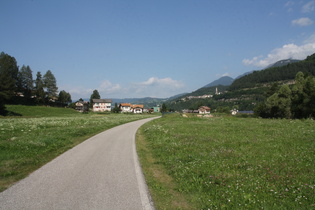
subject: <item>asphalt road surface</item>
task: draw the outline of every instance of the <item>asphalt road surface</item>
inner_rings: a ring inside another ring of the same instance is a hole
[[[110,129],[95,136],[87,140],[56,158],[10,188],[0,194],[0,209],[8,210],[13,209],[23,210],[26,209],[77,209],[107,209],[111,210],[120,209],[154,209],[152,201],[150,199],[140,166],[138,160],[135,147],[135,134],[139,126],[155,118],[150,118],[129,123]]]

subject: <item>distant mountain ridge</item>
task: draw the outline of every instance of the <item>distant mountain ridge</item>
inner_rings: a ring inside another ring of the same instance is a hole
[[[267,66],[266,68],[262,69],[263,70],[276,67],[280,67],[290,64],[298,62],[302,61],[301,60],[293,59],[283,59],[285,60],[280,60],[274,63]],[[241,75],[239,75],[239,76],[235,78],[235,80],[247,75],[253,73],[255,71],[261,71],[259,70],[251,70],[253,71],[246,72]]]
[[[266,67],[265,69],[271,68],[284,66],[289,64],[294,63],[301,61],[302,60],[292,59],[286,59],[278,61],[277,62]]]
[[[228,76],[224,76],[204,86],[203,87],[203,88],[216,86],[219,85],[228,86],[232,84],[234,80],[234,79]]]

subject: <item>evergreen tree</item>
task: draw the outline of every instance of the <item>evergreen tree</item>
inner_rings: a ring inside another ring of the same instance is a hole
[[[32,92],[34,88],[34,84],[32,72],[31,68],[28,66],[23,65],[20,70],[18,75],[19,87],[19,91],[21,91],[25,97],[27,99],[31,97],[32,96]]]
[[[115,107],[113,109],[114,114],[115,113],[119,113],[120,112],[120,108],[118,107],[117,103],[115,103]]]
[[[17,86],[18,67],[15,58],[3,52],[0,55],[0,114],[3,115],[6,113],[5,108],[5,103],[13,97]]]
[[[90,105],[91,107],[93,105],[93,101],[91,100],[96,99],[100,99],[101,98],[99,93],[98,90],[94,90],[90,97]]]
[[[57,97],[57,93],[58,89],[55,76],[54,76],[50,70],[49,69],[43,77],[44,87],[46,88],[46,92],[48,99],[52,99],[53,100]]]
[[[45,96],[44,87],[44,83],[42,77],[41,72],[37,72],[36,76],[35,85],[35,90],[36,102],[39,103],[43,103],[44,101]]]
[[[163,112],[167,112],[167,108],[165,103],[163,103],[161,109],[162,114]]]

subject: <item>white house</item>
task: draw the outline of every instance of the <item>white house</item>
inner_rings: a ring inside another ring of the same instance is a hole
[[[108,99],[94,99],[92,100],[93,104],[93,110],[94,112],[98,112],[111,111],[111,106],[112,100]]]
[[[121,103],[119,106],[119,107],[122,113],[123,112],[132,112],[132,105],[129,103]]]
[[[137,105],[132,105],[132,109],[134,113],[143,113],[144,105],[136,104]]]

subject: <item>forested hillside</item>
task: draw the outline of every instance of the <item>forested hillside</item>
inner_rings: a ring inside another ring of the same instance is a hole
[[[315,53],[314,55],[309,56],[303,61],[298,62],[289,64],[285,66],[269,68],[264,70],[259,71],[255,71],[252,73],[244,76],[234,81],[229,88],[229,92],[230,91],[246,88],[252,88],[261,86],[265,83],[270,83],[279,81],[294,80],[296,74],[300,71],[306,74],[315,75]]]
[[[270,94],[270,88],[274,85],[293,84],[297,73],[302,72],[306,75],[315,75],[315,53],[302,61],[297,62],[295,61],[283,66],[273,65],[274,67],[259,71],[254,71],[254,72],[237,79],[229,86],[216,86],[204,88],[201,88],[193,92],[179,98],[167,101],[168,107],[175,110],[180,111],[183,109],[198,109],[198,107],[204,105],[208,106],[213,110],[225,110],[227,111],[232,109],[245,110],[253,110],[258,104],[263,102]],[[200,96],[210,94],[214,96],[210,98],[189,98],[189,96]],[[220,94],[214,94],[217,87]]]

